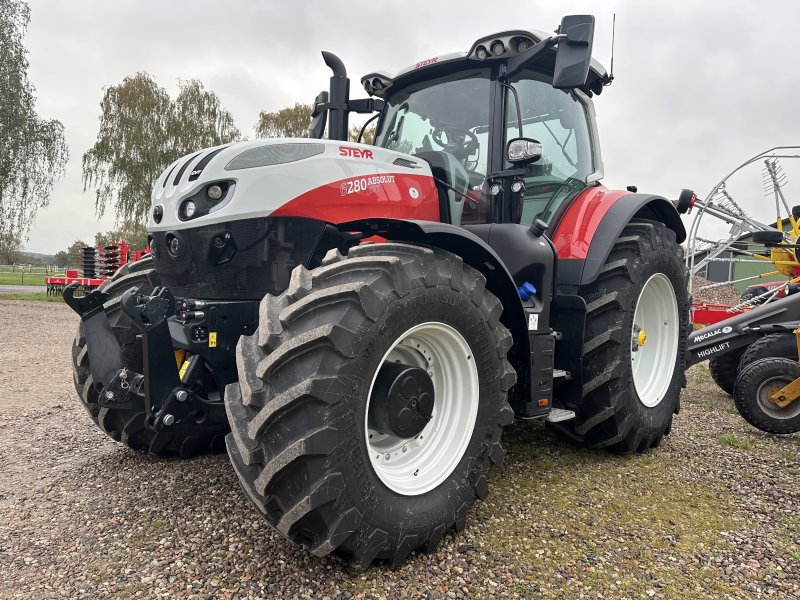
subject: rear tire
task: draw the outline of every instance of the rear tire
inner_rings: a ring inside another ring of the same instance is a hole
[[[111,438],[141,452],[161,456],[177,456],[184,458],[207,452],[221,452],[224,448],[224,437],[228,431],[225,424],[206,422],[196,425],[195,430],[184,434],[158,433],[144,426],[146,415],[143,402],[140,410],[103,408],[98,405],[99,392],[93,385],[89,359],[81,320],[72,348],[73,380],[82,403],[96,425]],[[143,373],[142,344],[137,332],[122,311],[120,302],[122,294],[132,287],[138,287],[141,294],[150,293],[155,286],[159,285],[159,278],[153,266],[152,258],[148,257],[125,265],[101,285],[98,289],[109,294],[110,298],[105,305],[106,314],[120,344],[125,365],[132,372]]]
[[[734,399],[737,410],[748,423],[764,432],[776,434],[790,434],[800,431],[800,397],[782,409],[769,401],[769,395],[800,377],[800,364],[796,361],[783,358],[764,358],[751,363],[741,371],[734,388]]]
[[[566,407],[577,412],[573,420],[547,424],[551,428],[571,441],[593,448],[608,448],[617,452],[644,452],[658,445],[671,428],[673,414],[679,411],[679,396],[686,364],[685,341],[690,330],[689,314],[688,271],[684,265],[682,248],[676,243],[674,232],[659,222],[633,221],[623,229],[596,281],[580,288],[578,293],[586,300],[587,312],[583,349],[583,381],[582,398],[578,400],[561,399]],[[653,350],[641,346],[642,354],[637,356],[632,349],[638,338],[634,330],[634,316],[651,323],[656,310],[669,323],[646,332],[645,344],[656,344],[656,356],[648,355],[647,371],[635,376],[636,360]]]
[[[509,331],[500,324],[501,303],[485,289],[484,277],[449,252],[400,244],[357,245],[346,257],[332,251],[317,270],[294,269],[288,289],[278,297],[267,295],[260,304],[259,329],[251,336],[242,336],[236,349],[240,383],[227,386],[225,400],[232,431],[226,441],[231,462],[253,506],[284,536],[319,556],[335,552],[357,567],[366,568],[375,560],[388,560],[396,568],[416,549],[433,550],[448,530],[464,528],[469,505],[488,494],[487,478],[490,468],[505,457],[500,442],[502,429],[514,420],[506,395],[517,378],[505,356],[513,343]],[[388,442],[373,419],[371,409],[390,396],[375,393],[379,369],[399,363],[427,367],[435,389],[432,419],[410,437]],[[448,411],[471,410],[466,421],[448,417]],[[461,386],[461,377],[475,380],[474,388]],[[462,393],[464,402],[447,405],[445,398],[459,400]],[[421,331],[418,343],[406,343]],[[448,370],[453,379],[438,378]]]

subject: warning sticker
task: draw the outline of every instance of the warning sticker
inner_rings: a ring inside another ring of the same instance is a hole
[[[529,331],[537,330],[538,328],[538,321],[539,315],[535,313],[531,313],[533,314],[529,314],[528,327]]]
[[[217,332],[209,332],[209,336],[208,345],[209,348],[215,348],[217,345]]]

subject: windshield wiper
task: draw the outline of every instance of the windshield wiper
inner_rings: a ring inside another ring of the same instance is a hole
[[[567,137],[564,142],[560,142],[548,125],[546,121],[542,121],[542,123],[556,143],[557,143],[561,150],[562,154],[573,167],[573,168],[578,169],[578,165],[574,162],[565,149],[565,145],[569,140],[574,130],[570,129]]]

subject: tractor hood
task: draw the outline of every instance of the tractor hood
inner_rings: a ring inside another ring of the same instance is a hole
[[[239,220],[273,216],[308,217],[335,223],[373,217],[406,218],[438,220],[439,212],[435,186],[429,165],[420,159],[394,151],[362,144],[301,138],[246,141],[210,148],[180,158],[167,168],[154,184],[147,230],[151,232],[192,228]]]

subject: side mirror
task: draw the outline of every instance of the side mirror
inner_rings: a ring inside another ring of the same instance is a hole
[[[516,166],[519,166],[538,161],[542,156],[543,151],[541,143],[536,140],[528,138],[521,137],[512,139],[508,142],[506,155],[508,161]]]
[[[327,91],[322,91],[315,99],[312,114],[312,121],[309,130],[309,138],[322,139],[327,123],[327,105],[329,101],[329,95]]]
[[[588,75],[591,58],[595,20],[593,15],[570,15],[563,18],[558,32],[562,37],[559,41],[556,54],[553,82],[553,88],[564,89],[579,87],[585,85]]]

